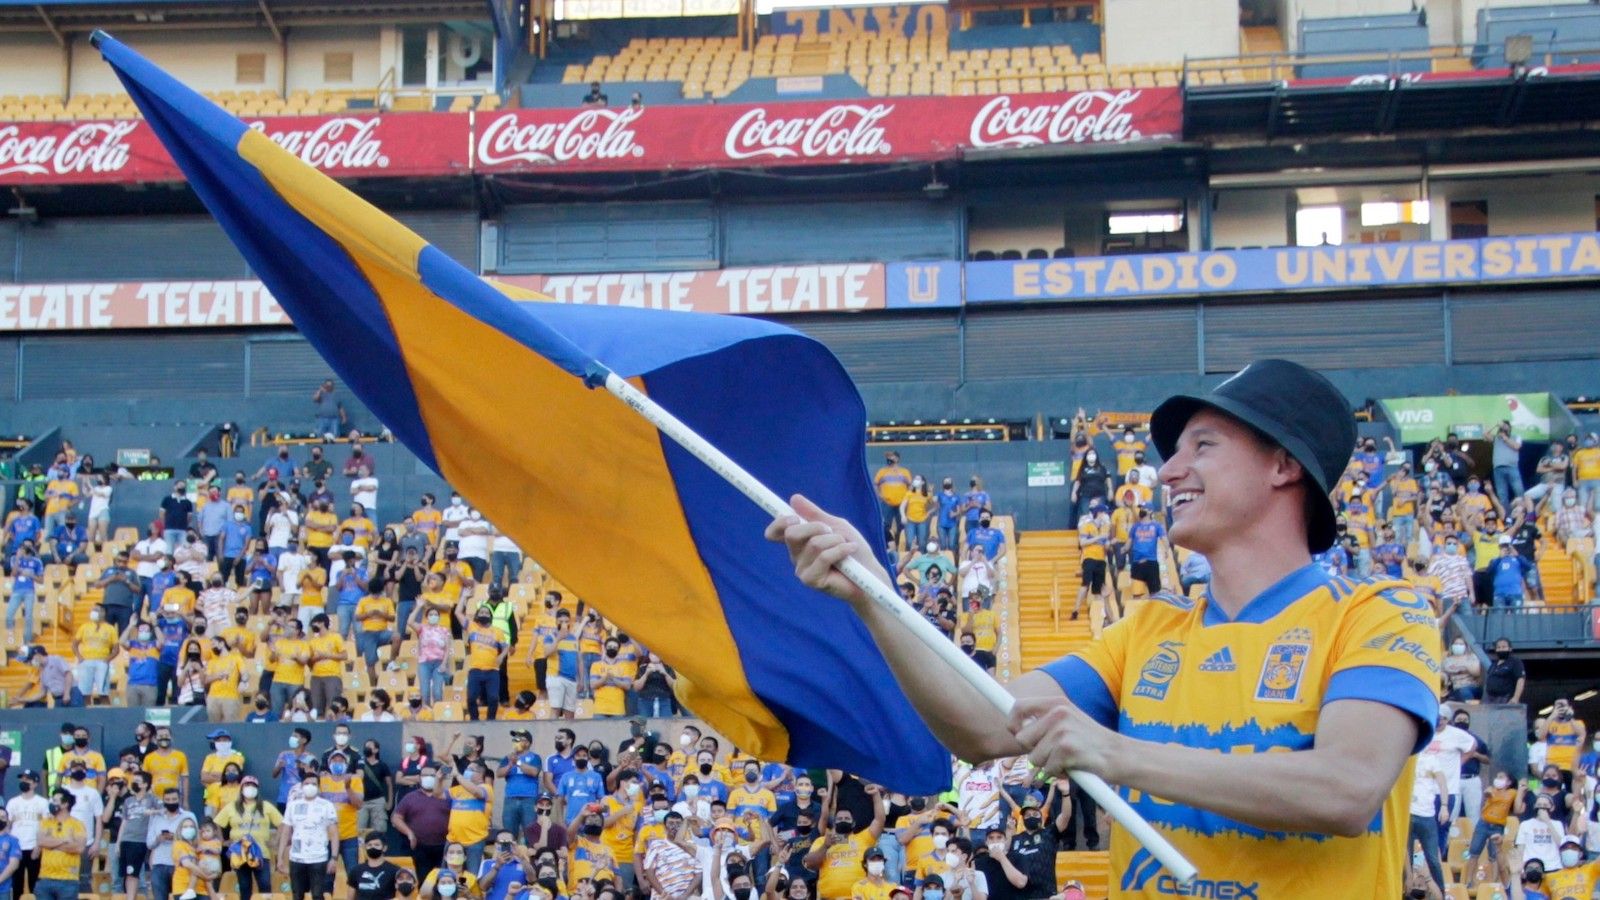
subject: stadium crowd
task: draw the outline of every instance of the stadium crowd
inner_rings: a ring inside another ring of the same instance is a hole
[[[225,727],[209,732],[210,752],[199,763],[200,796],[191,796],[190,759],[174,748],[171,728],[141,722],[114,756],[91,747],[91,729],[64,723],[58,745],[18,773],[15,790],[0,776],[0,882],[11,896],[72,897],[111,876],[126,897],[183,898],[273,893],[275,878],[296,898],[327,896],[338,878],[358,900],[422,897],[485,900],[615,900],[635,896],[716,900],[1044,900],[1083,900],[1082,884],[1056,877],[1056,851],[1075,842],[1073,809],[1060,783],[1037,777],[1024,758],[958,769],[954,790],[939,796],[905,797],[847,775],[758,762],[688,723],[667,741],[637,720],[614,754],[600,740],[580,741],[572,728],[559,728],[547,756],[534,749],[530,731],[512,729],[509,754],[486,755],[483,737],[454,734],[442,748],[407,734],[398,761],[359,725],[339,724],[328,747],[312,747],[310,732],[300,727],[273,759],[246,759]]]

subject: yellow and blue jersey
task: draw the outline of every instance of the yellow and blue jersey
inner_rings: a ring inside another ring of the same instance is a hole
[[[1210,602],[1161,593],[1106,630],[1101,641],[1045,667],[1071,700],[1106,726],[1140,740],[1227,753],[1283,752],[1311,749],[1321,709],[1331,701],[1352,699],[1383,703],[1409,713],[1419,725],[1414,754],[1433,736],[1442,644],[1428,600],[1401,581],[1359,581],[1332,575],[1313,563],[1295,571],[1251,601],[1232,619]],[[1365,834],[1351,839],[1321,834],[1272,832],[1202,809],[1171,803],[1123,787],[1121,794],[1199,868],[1206,896],[1291,897],[1318,900],[1347,897],[1350,885],[1359,884],[1375,898],[1402,892],[1413,763],[1409,762]],[[1120,827],[1114,830],[1111,844],[1113,897],[1156,897],[1180,892],[1168,873]]]

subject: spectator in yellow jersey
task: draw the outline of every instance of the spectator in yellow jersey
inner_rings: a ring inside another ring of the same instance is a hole
[[[319,565],[324,569],[328,566],[330,549],[335,542],[339,529],[339,519],[333,511],[331,502],[324,501],[314,504],[305,516],[304,527],[305,534],[304,545],[316,559]]]
[[[632,688],[637,664],[620,659],[620,641],[614,636],[605,640],[601,657],[591,664],[589,672],[589,684],[593,700],[593,714],[598,718],[620,718],[626,714],[628,693]]]
[[[868,785],[865,789],[867,795],[872,798],[873,820],[866,828],[857,831],[853,814],[848,808],[840,808],[834,814],[829,833],[815,840],[803,860],[804,867],[818,873],[817,893],[821,900],[848,900],[863,871],[866,852],[876,844],[882,832],[885,814],[884,805],[879,801],[880,791],[875,785]]]
[[[391,662],[395,660],[396,608],[393,599],[386,594],[382,575],[373,579],[368,593],[359,601],[355,613],[355,619],[358,624],[356,637],[358,650],[365,662],[370,682],[377,682],[377,662],[380,649],[387,646],[391,648]]]
[[[447,839],[461,843],[466,853],[466,871],[475,870],[481,860],[489,832],[493,806],[493,794],[484,783],[485,765],[479,762],[472,762],[449,775],[455,782],[448,792],[451,804]],[[451,748],[459,737],[459,733],[452,736]],[[448,748],[443,755],[448,758],[450,754]]]
[[[307,644],[310,673],[309,687],[313,706],[320,718],[326,714],[330,703],[343,692],[343,666],[348,654],[344,639],[331,628],[331,619],[323,612],[312,619],[311,636]]]
[[[622,886],[632,892],[635,882],[634,851],[640,816],[644,808],[643,786],[636,770],[627,769],[617,772],[615,790],[597,801],[602,822],[601,841],[610,857],[613,868]]]
[[[492,614],[487,608],[479,607],[465,632],[463,640],[466,647],[467,679],[467,711],[469,720],[478,721],[480,701],[485,705],[488,719],[495,719],[500,704],[499,681],[499,669],[509,653],[509,643],[502,639],[500,632],[494,627]]]
[[[367,514],[365,507],[360,502],[352,502],[348,516],[338,524],[339,530],[341,534],[346,531],[352,532],[354,539],[354,546],[363,551],[376,542],[378,532],[375,524]]]
[[[887,863],[885,854],[879,847],[872,847],[864,853],[863,868],[863,876],[851,887],[851,900],[890,900],[890,893],[899,886],[887,880],[885,876]]]
[[[459,545],[454,541],[446,541],[442,548],[442,555],[429,569],[430,573],[438,573],[442,578],[440,589],[449,597],[452,609],[463,596],[469,594],[474,582],[471,568],[466,562],[459,559]]]
[[[1073,621],[1078,618],[1084,600],[1091,595],[1104,602],[1107,582],[1107,553],[1110,540],[1110,520],[1101,502],[1095,501],[1089,505],[1089,514],[1078,521],[1078,538],[1081,562],[1080,585],[1071,614]],[[1108,604],[1106,610],[1108,619],[1112,618],[1113,612]]]
[[[269,644],[269,665],[273,670],[273,679],[270,686],[270,696],[274,715],[281,716],[287,708],[289,700],[296,692],[306,688],[310,658],[310,646],[304,638],[304,631],[301,622],[296,619],[286,619],[284,635]]]
[[[361,773],[352,771],[350,759],[353,754],[346,750],[336,749],[327,755],[327,772],[320,780],[321,796],[333,805],[336,814],[337,830],[339,841],[338,850],[348,876],[358,866],[359,848],[358,815],[364,801],[364,792]]]
[[[1112,445],[1117,460],[1117,477],[1124,478],[1136,465],[1135,457],[1144,453],[1148,446],[1143,440],[1139,439],[1133,427],[1129,426],[1124,429],[1121,438],[1114,441]]]
[[[910,488],[906,493],[901,503],[900,510],[901,519],[906,536],[906,545],[914,550],[922,548],[928,541],[932,519],[938,508],[938,503],[932,495],[930,487],[922,476],[918,475],[913,477]]]
[[[891,450],[886,453],[884,466],[875,472],[874,481],[881,504],[882,517],[886,539],[892,544],[897,544],[901,533],[901,506],[912,483],[912,473],[900,464],[900,454]]]
[[[89,843],[89,837],[83,824],[71,815],[76,800],[70,791],[57,788],[50,800],[50,816],[37,824],[36,852],[39,856],[39,866],[34,880],[33,895],[37,900],[77,900],[81,866]]]
[[[205,665],[206,705],[210,721],[232,722],[241,719],[243,703],[239,687],[244,676],[244,662],[240,654],[231,647],[225,638],[217,635],[211,639],[212,656]]]
[[[77,687],[89,705],[109,703],[110,664],[120,652],[116,627],[105,620],[104,608],[97,606],[88,613],[90,621],[78,627],[73,637],[72,650],[77,662],[76,673]]]
[[[967,611],[962,614],[959,627],[961,636],[971,635],[976,650],[992,653],[996,649],[998,638],[998,615],[993,609],[983,609],[981,599],[975,597],[967,599]]]
[[[186,754],[172,748],[173,741],[170,729],[163,726],[156,731],[156,748],[145,755],[142,764],[151,777],[151,794],[161,795],[171,788],[179,792],[181,802],[186,808],[189,804],[189,766]]]

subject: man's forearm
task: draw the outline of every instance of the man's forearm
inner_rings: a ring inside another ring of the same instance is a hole
[[[1119,754],[1120,771],[1107,774],[1108,780],[1175,803],[1200,808],[1267,830],[1317,833],[1350,836],[1364,832],[1376,808],[1371,796],[1385,796],[1389,790],[1366,792],[1359,787],[1372,780],[1371,761],[1313,749],[1287,753],[1228,754],[1128,739],[1127,752]]]

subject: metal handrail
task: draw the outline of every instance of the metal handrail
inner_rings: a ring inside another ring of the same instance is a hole
[[[1188,83],[1190,72],[1261,69],[1269,69],[1269,81],[1279,81],[1292,77],[1297,67],[1303,65],[1374,63],[1383,65],[1381,71],[1376,70],[1371,74],[1385,74],[1392,78],[1400,75],[1399,64],[1408,61],[1468,60],[1476,63],[1485,53],[1484,45],[1467,44],[1463,45],[1441,45],[1418,49],[1379,51],[1275,51],[1220,57],[1185,57],[1182,66],[1183,80]],[[1555,40],[1540,48],[1540,65],[1551,65],[1557,57],[1590,57],[1600,62],[1600,46],[1590,43],[1563,45]]]

